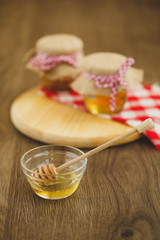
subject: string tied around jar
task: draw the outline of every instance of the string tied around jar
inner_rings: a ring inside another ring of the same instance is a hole
[[[135,62],[135,60],[131,57],[129,57],[122,65],[116,74],[108,76],[101,75],[97,75],[86,73],[88,72],[83,72],[82,75],[86,78],[90,80],[94,80],[95,82],[95,87],[100,88],[106,88],[110,87],[111,88],[110,95],[110,110],[113,111],[115,110],[116,106],[116,96],[118,88],[118,87],[120,84],[127,88],[127,84],[125,80],[123,80],[123,78],[126,74],[130,66],[134,64]]]
[[[76,68],[78,67],[78,62],[79,52],[77,52],[73,54],[69,55],[65,55],[53,56],[46,53],[42,52],[39,51],[36,56],[30,59],[30,64],[34,67],[36,67],[40,70],[44,71],[48,71],[54,68],[61,63],[67,63],[71,65]]]

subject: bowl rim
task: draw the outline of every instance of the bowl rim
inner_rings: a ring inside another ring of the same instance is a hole
[[[37,150],[42,148],[51,147],[62,147],[67,148],[78,151],[82,154],[80,155],[84,155],[85,153],[81,150],[78,148],[72,146],[64,145],[56,145],[50,144],[52,145],[44,145],[30,149],[22,155],[21,160],[20,158],[21,164],[22,169],[27,171],[31,173],[36,173],[32,170],[31,170],[24,165],[23,160],[26,155],[34,150]],[[88,159],[86,158],[82,159],[84,160],[84,164],[82,164],[82,166],[78,168],[77,169],[72,171],[68,173],[64,173],[61,175],[65,175],[73,173],[78,170],[79,170],[85,166],[86,166],[87,162]],[[43,174],[45,177],[45,175],[49,176],[47,174]]]

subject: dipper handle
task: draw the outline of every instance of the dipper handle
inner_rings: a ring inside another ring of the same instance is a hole
[[[145,120],[145,121],[138,125],[136,127],[129,131],[109,141],[95,148],[90,151],[89,151],[83,155],[79,156],[72,160],[68,162],[63,164],[55,169],[59,172],[65,168],[87,157],[89,157],[96,153],[97,153],[102,150],[108,147],[113,145],[114,144],[131,135],[137,132],[141,133],[147,130],[153,129],[154,128],[154,124],[152,120],[152,119],[149,118]]]
[[[141,133],[145,131],[150,130],[154,128],[154,124],[151,118],[146,119],[144,122],[143,122],[137,125],[136,128],[139,133]]]

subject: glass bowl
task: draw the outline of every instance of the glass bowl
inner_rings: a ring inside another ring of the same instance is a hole
[[[57,167],[79,156],[84,154],[84,152],[76,148],[68,146],[62,146],[46,145],[44,146],[38,147],[30,150],[23,155],[21,159],[21,163],[22,169],[31,187],[36,194],[41,197],[47,199],[53,199],[53,200],[66,198],[74,193],[78,187],[86,168],[87,162],[87,158],[84,159],[70,166],[59,172],[55,179],[52,175],[47,175],[44,171],[40,173],[39,170],[40,168],[44,170],[45,165],[53,164]]]

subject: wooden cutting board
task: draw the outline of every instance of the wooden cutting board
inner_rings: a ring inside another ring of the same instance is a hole
[[[90,114],[63,104],[57,102],[44,96],[38,95],[38,86],[25,92],[16,99],[12,104],[10,113],[12,122],[17,129],[24,134],[32,138],[46,143],[62,145],[67,145],[84,148],[93,147],[97,146],[107,141],[124,133],[132,128],[132,127],[110,120],[94,116]],[[138,133],[120,142],[120,144],[130,142],[140,138],[140,136]]]

